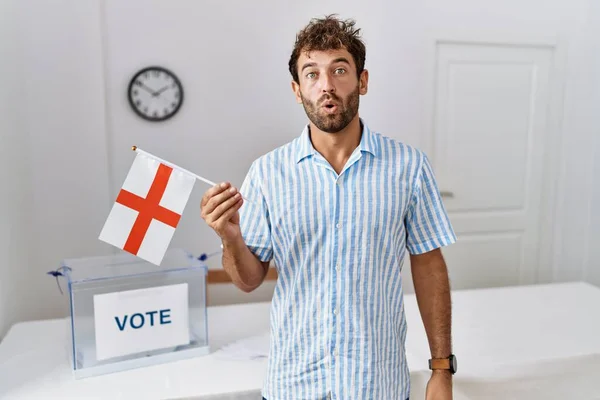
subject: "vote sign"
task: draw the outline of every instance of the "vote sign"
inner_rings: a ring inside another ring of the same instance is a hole
[[[96,341],[96,360],[102,360],[147,351],[189,344],[189,321],[188,288],[187,283],[95,295],[94,302],[95,337]]]

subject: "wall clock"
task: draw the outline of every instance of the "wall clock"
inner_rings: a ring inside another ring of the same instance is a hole
[[[140,70],[132,78],[128,87],[128,99],[131,106],[135,113],[146,120],[155,122],[167,120],[175,115],[179,110],[183,102],[183,88],[180,81],[174,73],[162,67],[156,66],[151,66]]]

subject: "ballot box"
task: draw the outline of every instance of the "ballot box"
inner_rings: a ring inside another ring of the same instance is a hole
[[[181,249],[168,250],[160,266],[155,265],[128,253],[114,255],[71,259],[64,260],[60,269],[67,286],[68,304],[70,309],[68,346],[67,353],[70,358],[75,378],[82,378],[204,355],[209,352],[206,304],[206,282],[207,266],[201,261]]]

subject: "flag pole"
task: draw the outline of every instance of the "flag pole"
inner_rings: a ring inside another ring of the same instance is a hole
[[[139,153],[155,159],[160,162],[168,166],[181,171],[188,174],[205,183],[212,186],[217,186],[216,183],[203,177],[193,173],[185,169],[158,157],[145,151],[140,149],[136,146],[132,146],[132,150]],[[243,199],[249,202],[255,204],[249,200],[242,196]]]

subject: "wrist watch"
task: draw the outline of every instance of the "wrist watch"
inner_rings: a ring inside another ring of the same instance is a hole
[[[438,369],[439,370],[449,370],[453,374],[455,374],[457,370],[457,360],[454,354],[452,354],[446,358],[435,358],[429,359],[429,369],[434,370]]]

